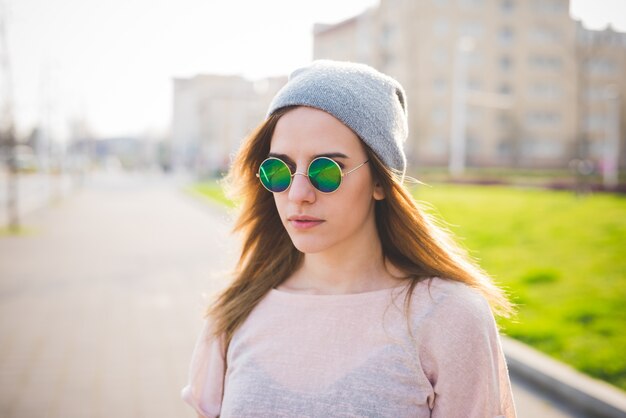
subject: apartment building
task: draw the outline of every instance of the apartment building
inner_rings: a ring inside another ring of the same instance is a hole
[[[276,77],[252,81],[239,76],[229,75],[198,75],[191,78],[177,78],[173,80],[173,108],[171,130],[171,144],[173,163],[175,167],[185,167],[200,175],[214,175],[227,170],[231,157],[238,148],[242,140],[264,119],[266,110],[273,96],[287,81],[287,77]]]
[[[600,31],[586,29],[579,23],[577,27],[577,40],[576,51],[578,62],[580,63],[579,82],[581,93],[579,103],[581,116],[579,123],[581,153],[595,161],[599,161],[602,169],[605,165],[619,164],[619,166],[626,167],[626,33],[615,32],[611,27]]]
[[[378,7],[335,25],[316,25],[314,32],[314,57],[358,61],[369,64],[397,78],[407,90],[410,128],[407,152],[412,164],[420,166],[441,166],[449,164],[453,148],[458,152],[458,143],[451,145],[462,134],[464,164],[478,166],[563,167],[573,158],[598,157],[605,117],[599,115],[600,104],[581,105],[592,96],[599,100],[601,86],[625,73],[623,34],[598,35],[583,28],[569,16],[569,1],[562,0],[382,0]],[[581,41],[594,39],[594,57],[581,66]],[[585,143],[581,130],[586,125],[590,139]],[[624,138],[623,121],[619,138]],[[616,84],[623,86],[623,80],[616,80]],[[605,41],[602,47],[597,46],[601,39]]]
[[[333,57],[342,57],[341,59],[347,61],[360,62],[372,65],[377,61],[378,48],[373,45],[378,36],[377,18],[378,14],[378,8],[371,8],[360,14],[337,24],[315,24],[313,30],[314,35],[313,56],[330,58]]]

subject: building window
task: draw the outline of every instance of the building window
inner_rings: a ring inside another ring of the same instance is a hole
[[[498,88],[498,93],[504,95],[510,95],[513,93],[512,88],[509,84],[503,83],[505,84],[501,84]]]
[[[500,69],[504,71],[508,71],[512,69],[513,65],[513,63],[511,57],[506,55],[504,55],[499,58],[499,65]]]
[[[544,137],[535,135],[524,139],[520,145],[522,153],[525,157],[542,158],[562,158],[565,150],[564,144],[556,138]]]
[[[605,119],[603,114],[599,113],[591,113],[586,117],[585,122],[586,131],[590,132],[603,131],[605,124]]]
[[[443,107],[439,106],[433,109],[431,113],[431,119],[434,125],[440,125],[444,124],[446,120],[447,114],[446,110]]]
[[[529,37],[533,42],[540,43],[550,43],[559,42],[560,38],[559,33],[553,29],[544,27],[534,26],[529,32]]]
[[[585,96],[588,101],[594,101],[605,100],[606,98],[606,89],[603,87],[595,86],[591,86],[586,89]]]
[[[441,78],[440,78],[433,80],[432,87],[434,94],[439,95],[443,95],[447,92],[448,84],[446,80]]]
[[[617,66],[613,60],[606,58],[597,58],[587,62],[585,66],[587,72],[592,75],[596,75],[601,76],[616,74]]]
[[[589,145],[589,152],[591,156],[596,158],[600,158],[604,155],[605,145],[604,141],[593,140]]]
[[[515,7],[515,5],[513,0],[501,0],[500,3],[500,10],[502,13],[509,14],[513,12]]]
[[[432,52],[431,58],[433,63],[439,66],[443,66],[448,64],[448,55],[445,49],[441,48],[435,48]]]
[[[480,38],[483,33],[483,26],[480,22],[472,21],[466,21],[461,24],[460,31],[460,36],[466,36],[474,38]]]
[[[560,70],[562,65],[560,57],[545,55],[534,55],[529,58],[531,68],[539,70],[549,70],[551,71],[556,70]]]
[[[509,138],[505,138],[500,140],[497,146],[497,154],[501,157],[507,157],[511,155],[512,149],[512,142]]]
[[[562,157],[564,149],[563,143],[556,138],[548,137],[534,137],[530,142],[530,148],[526,151],[530,151],[530,156],[541,158],[557,158]]]
[[[509,113],[501,112],[497,118],[498,126],[503,129],[511,129],[514,125],[514,119],[511,115],[507,114]]]
[[[563,91],[561,87],[557,84],[553,83],[534,83],[530,85],[528,92],[529,97],[535,99],[550,100],[561,99],[563,95]]]
[[[482,108],[473,106],[469,106],[467,110],[467,121],[468,125],[474,125],[481,126],[483,120],[484,112]]]
[[[482,56],[480,52],[474,50],[467,54],[467,60],[469,67],[473,68],[482,66]]]
[[[388,25],[387,24],[383,26],[382,31],[382,41],[383,45],[387,47],[394,44],[396,35],[396,31],[394,26]]]
[[[462,7],[468,8],[479,7],[483,6],[484,1],[482,0],[458,0],[458,4]]]
[[[560,114],[555,112],[543,111],[534,111],[528,113],[526,119],[529,126],[541,128],[548,127],[556,127],[560,124],[561,118]]]
[[[396,60],[395,57],[393,53],[389,51],[382,51],[381,54],[383,65],[386,67],[388,67],[393,66]]]
[[[436,20],[433,25],[433,33],[437,36],[438,36],[442,37],[447,35],[449,31],[449,24],[447,20],[442,18]]]
[[[479,80],[472,78],[467,80],[466,86],[467,90],[474,91],[480,91],[482,88],[482,82]]]
[[[540,13],[544,14],[563,13],[568,13],[568,2],[561,0],[533,0],[533,7],[534,11]]]
[[[447,150],[447,142],[445,136],[439,134],[435,134],[430,137],[429,146],[429,150],[431,154],[438,156],[442,156],[446,154]]]
[[[498,37],[500,44],[505,45],[510,45],[513,41],[514,36],[513,29],[509,27],[504,27],[499,30]]]
[[[479,156],[481,152],[481,140],[477,137],[470,133],[469,134],[468,132],[466,142],[467,140],[467,151],[468,155],[477,156]]]

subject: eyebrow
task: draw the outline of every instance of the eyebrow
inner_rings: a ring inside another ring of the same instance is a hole
[[[312,159],[319,158],[319,157],[336,158],[342,158],[346,159],[350,157],[342,153],[336,152],[333,153],[327,153],[314,155]],[[281,159],[288,162],[293,162],[293,161],[290,157],[285,154],[275,153],[269,153],[268,157],[273,157]]]

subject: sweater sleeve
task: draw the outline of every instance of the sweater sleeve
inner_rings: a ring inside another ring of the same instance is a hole
[[[425,373],[433,388],[433,395],[429,401],[432,418],[515,418],[516,415],[507,367],[494,317],[486,299],[476,291],[461,283],[454,283],[444,294],[438,295],[435,307],[425,319],[423,325],[423,337],[420,346],[420,357]]]
[[[225,368],[225,353],[223,340],[214,336],[211,329],[211,322],[207,320],[196,342],[189,368],[187,385],[181,390],[181,396],[201,417],[212,418],[218,417],[220,413],[223,391]]]

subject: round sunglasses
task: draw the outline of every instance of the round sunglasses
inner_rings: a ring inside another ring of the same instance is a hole
[[[280,193],[286,191],[290,186],[295,175],[302,175],[307,177],[312,185],[319,191],[323,193],[333,193],[338,189],[342,182],[342,178],[366,164],[368,160],[364,162],[348,172],[343,173],[339,164],[331,158],[325,157],[319,157],[312,160],[309,165],[306,173],[292,173],[288,165],[280,159],[275,157],[269,157],[262,162],[256,175],[260,180],[261,184],[269,191],[275,193]]]

